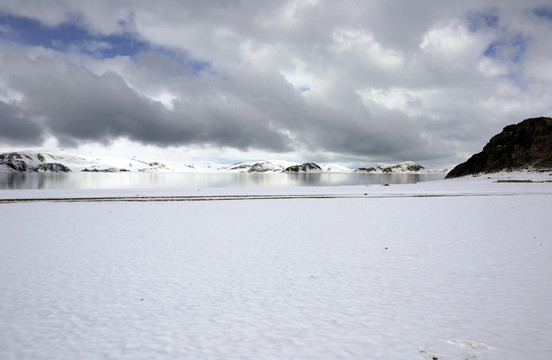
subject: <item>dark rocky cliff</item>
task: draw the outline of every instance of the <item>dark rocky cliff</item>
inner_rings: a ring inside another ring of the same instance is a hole
[[[447,174],[446,178],[452,178],[480,173],[485,173],[496,172],[506,170],[514,170],[530,168],[539,169],[552,169],[552,118],[546,117],[526,119],[519,124],[506,126],[501,133],[495,135],[483,149],[480,153],[474,155],[465,162],[458,165]]]

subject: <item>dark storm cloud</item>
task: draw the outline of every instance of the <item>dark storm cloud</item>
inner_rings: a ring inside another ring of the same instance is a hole
[[[0,101],[0,141],[12,145],[17,145],[21,144],[26,145],[40,145],[44,139],[43,134],[43,130],[34,122],[29,119],[18,107],[19,106]]]
[[[230,146],[242,149],[256,147],[274,151],[282,151],[290,149],[286,137],[270,128],[269,119],[257,109],[216,103],[201,103],[177,104],[174,111],[165,108],[162,104],[140,95],[128,86],[118,73],[110,72],[97,76],[81,68],[77,68],[59,60],[34,61],[14,57],[3,61],[10,70],[9,85],[24,96],[20,106],[29,114],[41,117],[44,131],[55,135],[65,145],[74,145],[81,141],[92,141],[106,144],[122,136],[139,142],[164,146],[196,144],[210,144],[220,146]]]

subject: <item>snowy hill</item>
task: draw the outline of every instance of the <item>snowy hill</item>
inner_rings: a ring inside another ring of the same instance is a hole
[[[170,171],[192,171],[196,169],[190,165],[174,163],[146,162],[141,160],[110,157],[97,157],[85,156],[67,153],[57,153],[30,151],[20,151],[0,154],[0,171],[17,172],[78,172],[82,171],[95,172],[110,172],[131,171],[135,172],[139,171],[143,172]]]
[[[0,171],[11,171],[15,172],[32,171],[44,171],[65,172],[72,171],[62,162],[68,162],[76,164],[86,162],[83,158],[76,156],[72,156],[62,157],[46,153],[22,151],[24,152],[16,152],[0,154]]]
[[[392,165],[386,164],[379,164],[374,166],[364,167],[355,170],[355,172],[360,173],[419,173],[426,168],[421,165],[412,161],[408,161]]]
[[[268,161],[258,162],[252,165],[248,172],[281,172],[290,166],[296,165],[296,163],[291,162],[287,161],[275,160],[277,161]]]
[[[333,163],[329,163],[327,164],[319,164],[322,170],[322,171],[327,172],[344,173],[348,173],[352,172],[352,170],[342,165]]]
[[[266,173],[282,172],[286,168],[293,165],[296,165],[297,163],[288,161],[280,160],[267,160],[265,161],[252,161],[240,162],[235,164],[229,165],[219,165],[218,170],[228,172],[241,172],[256,173],[258,172],[263,173],[268,172]]]

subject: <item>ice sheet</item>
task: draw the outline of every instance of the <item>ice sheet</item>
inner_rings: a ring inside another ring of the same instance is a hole
[[[241,189],[234,192],[260,193],[319,192],[362,195],[355,198],[153,202],[41,202],[0,204],[2,231],[0,235],[0,359],[164,359],[169,358],[328,359],[345,358],[382,359],[548,359],[552,351],[552,280],[552,245],[550,225],[552,183],[495,183],[476,179],[391,186],[283,189]],[[12,197],[52,196],[46,191],[11,192]],[[79,192],[53,192],[59,197],[73,196]],[[206,195],[217,195],[220,190],[205,190]],[[91,191],[81,196],[99,195]]]

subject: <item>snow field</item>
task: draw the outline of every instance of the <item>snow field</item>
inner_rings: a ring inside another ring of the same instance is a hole
[[[0,359],[164,359],[168,358],[247,359],[334,359],[338,358],[389,359],[548,359],[552,351],[552,280],[552,244],[549,221],[552,209],[550,184],[471,184],[464,195],[494,188],[497,196],[478,196],[214,201],[196,202],[22,203],[0,204],[3,228],[0,239]],[[368,188],[369,194],[416,193],[431,189],[440,194],[456,194],[442,184],[459,184],[453,181],[430,184]],[[346,193],[364,190],[357,187],[341,190]]]

